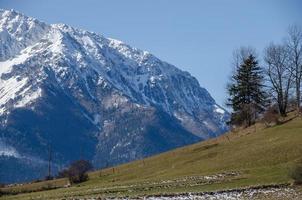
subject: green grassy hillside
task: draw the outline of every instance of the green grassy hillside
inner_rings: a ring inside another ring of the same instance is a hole
[[[57,199],[69,197],[118,196],[133,196],[151,194],[183,192],[195,192],[219,190],[263,185],[280,184],[286,184],[291,182],[288,171],[295,163],[302,159],[302,122],[301,118],[295,118],[285,123],[269,128],[265,128],[260,125],[236,132],[232,132],[218,138],[181,148],[142,160],[133,162],[116,167],[90,173],[90,180],[84,183],[67,188],[61,188],[29,193],[29,191],[33,191],[56,187],[61,187],[66,184],[67,180],[62,179],[7,188],[3,188],[2,191],[10,194],[14,193],[27,192],[16,195],[11,195],[3,196],[2,199]]]

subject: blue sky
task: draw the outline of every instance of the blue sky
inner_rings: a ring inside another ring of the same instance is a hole
[[[225,86],[231,70],[232,51],[236,48],[245,45],[255,46],[261,56],[264,47],[272,41],[279,42],[286,34],[287,27],[291,24],[302,24],[302,1],[294,0],[174,0],[67,0],[0,0],[0,8],[13,9],[48,23],[64,23],[101,34],[105,36],[121,40],[133,46],[150,52],[162,59],[184,70],[188,71],[199,80],[200,84],[210,92],[217,102],[223,105],[226,98]]]

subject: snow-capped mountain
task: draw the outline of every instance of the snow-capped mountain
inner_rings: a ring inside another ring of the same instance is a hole
[[[34,178],[44,173],[43,163],[47,160],[47,150],[49,146],[54,150],[54,166],[61,166],[71,161],[82,157],[92,160],[95,166],[102,167],[137,159],[221,134],[227,130],[225,122],[229,116],[227,112],[215,102],[206,89],[202,88],[194,77],[170,64],[160,60],[148,52],[134,48],[120,41],[104,37],[98,34],[78,29],[62,24],[49,25],[12,10],[0,10],[0,119],[1,124],[0,147],[1,171],[5,170],[4,166],[15,165],[24,170],[25,177],[6,173],[0,174],[0,178],[4,181],[19,181]],[[39,173],[29,176],[32,165],[40,165]]]

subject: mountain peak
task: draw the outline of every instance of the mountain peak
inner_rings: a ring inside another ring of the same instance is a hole
[[[180,146],[219,135],[228,129],[225,123],[228,117],[228,113],[218,105],[205,88],[201,88],[196,78],[172,65],[159,59],[150,53],[130,46],[118,40],[106,38],[101,35],[62,24],[48,25],[13,11],[2,11],[0,15],[5,16],[0,19],[0,92],[0,121],[3,131],[8,134],[1,141],[13,149],[19,157],[33,158],[37,160],[45,159],[43,149],[47,143],[52,143],[57,150],[58,158],[57,163],[61,164],[77,158],[78,149],[70,145],[83,145],[87,150],[87,158],[94,161],[97,166],[103,166],[106,159],[110,159],[111,165],[147,156]],[[72,153],[65,147],[72,148]],[[67,142],[62,144],[62,138]],[[15,141],[23,141],[21,144]]]
[[[0,7],[0,14],[2,17],[11,16],[20,15],[25,16],[21,13],[20,13],[13,9],[5,10],[7,9],[1,9]]]
[[[88,86],[87,79],[94,73],[118,90],[124,95],[136,102],[148,105],[154,105],[171,114],[179,117],[179,109],[187,115],[194,115],[195,111],[199,112],[207,107],[212,111],[216,111],[218,106],[210,95],[204,88],[200,88],[198,81],[187,72],[180,70],[174,66],[160,60],[148,52],[133,48],[119,40],[104,37],[100,35],[86,31],[74,28],[64,24],[47,25],[29,17],[27,17],[15,11],[8,11],[2,10],[3,15],[7,16],[2,19],[0,25],[1,29],[0,36],[3,45],[0,46],[0,64],[2,67],[2,75],[4,75],[5,69],[9,72],[15,68],[19,73],[18,66],[23,65],[24,70],[40,71],[37,75],[41,75],[40,81],[46,77],[45,69],[38,68],[34,65],[43,62],[44,67],[48,66],[48,70],[53,71],[57,82],[64,85],[71,77],[76,81],[83,81],[87,86],[85,90],[93,100],[96,96]],[[218,115],[224,115],[225,111],[223,112],[214,112]],[[26,61],[32,65],[24,65]]]

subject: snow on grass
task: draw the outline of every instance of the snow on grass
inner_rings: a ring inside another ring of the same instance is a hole
[[[222,199],[233,200],[258,199],[300,199],[299,195],[294,189],[290,188],[265,188],[263,189],[247,189],[230,191],[214,192],[208,192],[197,194],[199,193],[193,194],[189,193],[185,194],[174,195],[158,196],[151,196],[143,199],[150,200],[204,200],[218,200]]]

